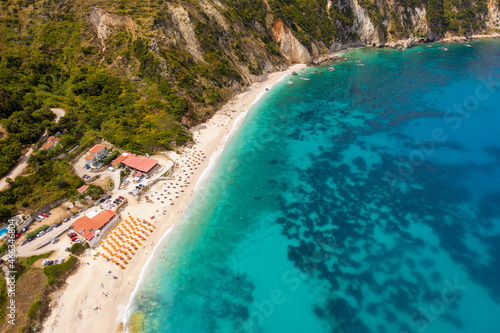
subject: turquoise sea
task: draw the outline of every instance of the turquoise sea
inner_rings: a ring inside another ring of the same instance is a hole
[[[182,221],[175,227],[158,250],[133,301],[131,310],[135,318],[143,318],[142,332],[189,332],[300,333],[304,332],[369,333],[466,333],[500,332],[500,40],[485,40],[468,44],[446,45],[449,51],[423,45],[402,52],[390,49],[358,49],[346,53],[347,61],[316,68],[286,79],[270,91],[250,111],[240,129],[231,139],[217,164],[205,181]]]

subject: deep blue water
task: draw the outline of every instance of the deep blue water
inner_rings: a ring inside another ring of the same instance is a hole
[[[362,49],[347,52],[348,61],[333,64],[335,71],[329,72],[326,67],[305,69],[309,72],[292,78],[294,85],[283,83],[271,90],[250,112],[181,222],[168,237],[150,268],[133,305],[136,318],[143,318],[142,332],[232,332],[293,333],[297,332],[380,333],[426,332],[431,333],[500,332],[500,109],[500,41],[486,40],[465,45],[448,45],[449,51],[423,46],[402,52],[386,49]]]

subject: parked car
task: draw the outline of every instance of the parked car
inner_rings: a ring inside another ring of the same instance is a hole
[[[61,222],[65,222],[69,221],[70,218],[68,217],[62,220],[64,221]]]
[[[38,222],[41,222],[41,219],[37,217],[34,219]]]
[[[59,240],[59,238],[55,238],[50,242],[53,244],[57,243]]]
[[[68,237],[72,238],[76,236],[76,233],[72,232],[68,234]]]
[[[14,239],[18,239],[21,235],[20,233],[17,233],[14,238]]]
[[[84,179],[86,179],[87,175],[88,174],[86,174],[81,177]]]
[[[65,260],[66,259],[62,258],[58,260],[58,264],[62,264]]]
[[[45,217],[41,215],[38,215],[38,218],[41,220],[43,220]]]
[[[36,236],[29,236],[31,237],[27,238],[27,241],[30,242],[36,238]]]
[[[51,265],[55,262],[53,260],[49,260],[47,263],[47,265]]]
[[[28,244],[28,240],[23,240],[20,244],[20,246],[22,246],[26,244],[27,242]]]
[[[45,213],[40,214],[44,217],[48,217],[49,215],[46,213]]]
[[[70,248],[68,247],[66,248],[65,249],[66,252],[70,252]]]
[[[57,228],[61,226],[62,224],[62,222],[59,222],[55,224],[54,227]]]
[[[48,264],[50,260],[46,259],[42,262],[42,266],[44,266],[48,265]]]
[[[53,230],[54,227],[52,226],[48,228],[45,230],[45,233],[47,233]]]
[[[45,233],[45,231],[40,231],[36,236],[36,237],[40,237],[44,235]]]

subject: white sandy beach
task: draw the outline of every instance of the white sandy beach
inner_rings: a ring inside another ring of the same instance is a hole
[[[66,288],[56,296],[54,294],[51,314],[44,324],[44,333],[68,332],[75,333],[83,332],[102,333],[115,332],[125,317],[125,311],[133,292],[140,282],[139,277],[148,260],[162,237],[179,219],[190,203],[200,177],[219,155],[232,131],[238,127],[250,106],[275,84],[291,73],[306,66],[298,63],[285,71],[269,74],[267,80],[252,84],[250,88],[239,94],[229,102],[207,122],[193,131],[196,150],[204,152],[206,157],[191,176],[190,181],[173,206],[163,215],[161,205],[148,203],[143,200],[139,203],[129,196],[129,204],[121,214],[124,219],[130,214],[133,218],[148,219],[155,214],[156,229],[138,250],[124,270],[100,257],[96,260],[89,254],[80,258],[83,265],[68,279]],[[159,181],[148,193],[159,191],[164,182]],[[169,155],[172,161],[181,157],[172,152]],[[191,149],[185,149],[185,154]]]

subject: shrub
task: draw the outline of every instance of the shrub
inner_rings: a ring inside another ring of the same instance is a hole
[[[74,243],[70,249],[70,252],[76,255],[78,255],[82,254],[84,250],[84,246],[80,243]]]
[[[47,284],[52,285],[55,283],[67,273],[71,268],[77,259],[75,257],[71,256],[68,260],[61,264],[58,264],[44,267],[43,271],[44,273],[47,277]],[[80,245],[82,244],[77,244]]]
[[[32,236],[36,236],[39,232],[44,231],[49,228],[49,226],[45,224],[31,232],[27,233],[25,237],[26,239]]]
[[[31,305],[27,313],[27,317],[31,319],[36,320],[38,310],[42,307],[42,302],[37,296],[35,300]]]
[[[38,255],[34,255],[26,258],[21,258],[20,260],[20,264],[26,269],[33,265],[38,259],[46,258],[50,256],[53,252],[54,251],[52,251]]]

